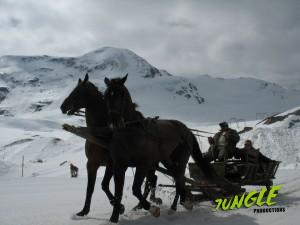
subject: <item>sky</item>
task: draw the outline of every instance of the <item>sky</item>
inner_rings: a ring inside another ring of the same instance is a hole
[[[300,89],[300,0],[197,0],[193,1],[185,0],[57,0],[0,0],[0,55],[42,55],[65,56],[78,56],[105,46],[127,48],[144,58],[155,67],[168,70],[171,74],[185,76],[195,76],[205,74],[218,77],[237,77],[244,76],[258,78],[279,83],[287,87]]]

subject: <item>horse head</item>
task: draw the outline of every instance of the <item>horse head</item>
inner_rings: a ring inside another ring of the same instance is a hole
[[[107,87],[107,88],[104,94],[104,99],[106,103],[107,108],[109,117],[110,117],[112,127],[117,128],[125,127],[125,121],[128,121],[128,113],[130,113],[129,109],[134,109],[136,105],[132,102],[131,97],[128,90],[125,85],[124,85],[127,79],[128,74],[126,74],[123,78],[119,78],[109,79],[105,77],[105,83]]]
[[[63,114],[73,115],[81,109],[83,108],[87,108],[90,98],[93,95],[100,93],[95,85],[90,82],[89,81],[89,77],[87,73],[83,81],[79,78],[78,82],[76,86],[66,99],[63,102],[60,108]]]

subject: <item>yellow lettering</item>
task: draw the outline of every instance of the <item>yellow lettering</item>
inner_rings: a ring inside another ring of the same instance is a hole
[[[222,209],[226,211],[227,210],[229,209],[232,199],[231,197],[229,202],[229,199],[224,199],[222,205]],[[227,204],[226,206],[226,202],[228,202]]]
[[[276,197],[277,197],[278,192],[282,187],[282,185],[276,185],[278,186],[273,186],[269,192],[267,192],[267,190],[265,187],[261,188],[260,193],[255,190],[249,192],[248,194],[244,193],[241,195],[235,195],[234,197],[222,199],[220,198],[215,200],[216,206],[212,211],[216,211],[220,209],[220,208],[225,211],[230,209],[241,208],[243,204],[247,208],[251,207],[252,206],[256,203],[256,205],[261,206],[265,204],[269,206],[276,204],[276,202],[272,202],[272,200]],[[267,198],[266,201],[263,201],[263,197],[264,198],[266,193],[268,193]]]
[[[270,206],[276,204],[276,202],[271,202],[272,198],[275,198],[277,195],[278,194],[274,192],[276,192],[282,188],[282,185],[278,185],[276,186],[272,186],[271,189],[268,194],[266,202],[268,206]]]
[[[257,194],[256,190],[254,190],[250,192],[249,193],[245,199],[244,204],[246,208],[248,208],[254,205],[255,201],[256,201],[256,197],[252,197]],[[252,201],[249,203],[250,198]]]
[[[222,201],[222,199],[216,199],[215,201],[217,205],[215,209],[215,211],[217,211],[221,205]]]
[[[259,195],[257,199],[256,205],[261,206],[265,204],[267,202],[262,201],[263,198],[266,191],[267,191],[266,187],[263,187],[259,193]]]
[[[245,195],[245,192],[241,197],[240,196],[236,195],[234,198],[233,202],[230,208],[230,209],[234,209],[235,207],[240,208],[242,207],[240,206],[242,206]],[[239,200],[239,197],[241,198]]]

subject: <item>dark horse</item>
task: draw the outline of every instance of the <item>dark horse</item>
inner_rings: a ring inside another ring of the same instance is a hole
[[[120,206],[122,198],[125,174],[128,167],[136,167],[136,171],[132,189],[134,194],[138,199],[145,210],[149,210],[154,215],[158,214],[159,208],[150,205],[146,198],[141,194],[141,186],[145,177],[149,171],[154,170],[160,161],[171,173],[176,183],[176,191],[180,196],[180,202],[189,209],[191,205],[186,195],[184,175],[187,163],[191,155],[196,162],[209,177],[210,173],[210,166],[203,158],[197,140],[191,131],[181,122],[174,120],[159,120],[153,121],[145,120],[141,120],[128,123],[127,120],[131,120],[134,116],[134,111],[135,105],[132,100],[128,90],[124,84],[127,78],[127,76],[110,80],[105,77],[105,82],[107,86],[104,96],[109,114],[109,119],[114,127],[114,132],[111,140],[109,149],[113,164],[115,187],[115,203],[112,215],[110,219],[111,222],[118,222]]]
[[[61,110],[64,114],[73,115],[80,109],[85,108],[86,124],[90,131],[99,131],[99,129],[106,133],[107,137],[102,137],[108,141],[111,134],[111,132],[108,128],[108,114],[106,109],[106,105],[103,98],[103,94],[99,91],[95,85],[88,81],[89,78],[87,74],[82,82],[80,78],[77,85],[74,89],[64,101],[61,106]],[[88,178],[85,203],[83,209],[76,214],[79,216],[83,216],[88,214],[90,210],[91,199],[93,194],[96,179],[97,171],[100,166],[106,166],[105,173],[102,182],[102,188],[113,206],[115,202],[115,198],[109,189],[109,183],[113,175],[113,171],[111,158],[107,149],[101,147],[87,140],[85,143],[85,152],[88,160],[86,165]],[[152,170],[147,177],[147,182],[145,186],[145,191],[144,196],[146,197],[152,188],[150,200],[160,203],[161,199],[155,198],[155,192],[153,188],[156,186],[156,181],[155,170]],[[124,205],[119,205],[120,214],[124,213]],[[137,117],[132,119],[134,120],[138,119]]]

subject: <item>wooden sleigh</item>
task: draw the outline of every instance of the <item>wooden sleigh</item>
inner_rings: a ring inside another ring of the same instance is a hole
[[[226,197],[242,193],[246,190],[242,187],[245,185],[251,185],[266,186],[268,190],[273,184],[273,180],[277,171],[280,161],[272,161],[265,163],[263,171],[259,170],[259,166],[249,163],[244,163],[238,160],[230,160],[223,162],[215,162],[211,164],[214,169],[214,176],[208,180],[204,175],[200,168],[194,163],[189,163],[188,166],[190,177],[185,177],[186,188],[192,196],[194,201],[211,200],[222,197]],[[76,127],[68,124],[64,124],[63,129],[100,146],[103,148],[108,148],[109,144],[109,138],[111,134],[109,128],[100,128],[96,130],[90,130],[86,127]],[[168,176],[172,176],[172,174],[166,169],[158,165],[157,170],[158,171]],[[240,169],[242,167],[245,172],[242,177],[231,172],[235,168]],[[159,184],[160,187],[176,187],[172,184]]]

